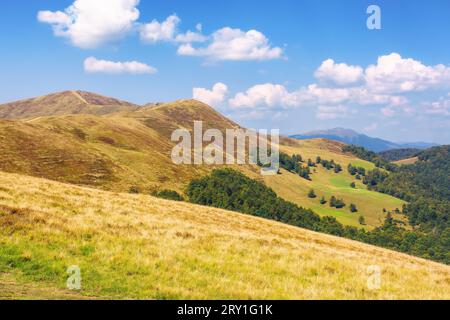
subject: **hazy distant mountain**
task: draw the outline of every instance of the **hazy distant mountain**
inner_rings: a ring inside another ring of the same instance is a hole
[[[302,134],[292,135],[291,137],[296,139],[303,140],[308,139],[321,138],[338,141],[348,144],[358,145],[375,152],[379,152],[392,149],[413,148],[424,149],[437,145],[432,143],[420,142],[397,143],[377,138],[373,138],[350,129],[340,128],[333,128],[335,129],[313,131]]]

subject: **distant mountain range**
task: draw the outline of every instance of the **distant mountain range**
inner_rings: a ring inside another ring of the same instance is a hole
[[[370,137],[350,129],[340,128],[334,128],[334,129],[314,131],[290,136],[292,138],[302,140],[318,138],[321,138],[338,141],[348,144],[358,145],[375,152],[378,152],[395,149],[411,148],[424,149],[438,145],[433,143],[419,142],[397,143],[378,138]]]

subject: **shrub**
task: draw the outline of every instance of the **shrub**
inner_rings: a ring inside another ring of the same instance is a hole
[[[184,201],[184,199],[178,192],[171,190],[160,190],[162,191],[152,193],[152,195],[156,197],[161,198],[168,200],[179,201]]]
[[[140,192],[140,191],[139,187],[135,186],[131,186],[129,190],[129,193],[134,194],[139,194]]]
[[[366,225],[365,219],[364,216],[360,216],[359,219],[360,226],[361,225]]]
[[[314,198],[318,197],[317,196],[314,191],[315,190],[311,189],[308,194],[308,197],[313,199]]]

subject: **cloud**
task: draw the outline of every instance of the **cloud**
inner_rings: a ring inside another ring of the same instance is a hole
[[[177,42],[184,43],[203,42],[207,41],[208,38],[202,34],[198,32],[187,31],[187,32],[183,34],[179,34],[175,37],[175,41]]]
[[[437,101],[429,103],[425,103],[424,105],[425,113],[427,114],[445,116],[450,116],[450,99],[441,97],[438,101]]]
[[[396,112],[395,111],[392,107],[385,107],[380,110],[383,115],[389,117],[390,117],[394,116]]]
[[[174,37],[177,32],[177,25],[181,22],[180,18],[176,15],[171,15],[164,21],[160,23],[156,20],[154,20],[150,23],[142,25],[140,29],[140,36],[143,41],[151,43],[155,43],[159,41],[173,41]]]
[[[95,48],[107,43],[123,38],[128,32],[132,30],[135,22],[139,17],[140,13],[137,7],[140,0],[77,0],[70,6],[63,11],[39,11],[37,17],[40,22],[47,23],[52,25],[55,36],[68,38],[73,45],[84,49]]]
[[[396,106],[405,104],[407,99],[400,96],[396,96],[373,94],[363,87],[339,88],[320,87],[319,85],[315,84],[310,85],[291,92],[288,91],[283,85],[267,83],[253,86],[245,92],[237,93],[229,102],[230,107],[235,108],[282,108],[321,105],[355,104],[360,105],[389,105]]]
[[[226,97],[228,93],[228,87],[224,84],[219,82],[215,84],[211,90],[203,88],[193,88],[193,99],[195,99],[211,106],[218,106],[224,102]]]
[[[338,106],[319,106],[317,110],[316,117],[317,119],[322,120],[331,120],[339,118],[346,118],[349,110],[347,106],[340,105]]]
[[[153,67],[143,63],[135,61],[120,62],[116,62],[104,60],[99,60],[94,57],[88,57],[84,62],[84,68],[86,72],[91,73],[121,74],[126,74],[124,73],[133,74],[154,74],[158,70]]]
[[[196,28],[198,32],[188,31],[184,33],[179,33],[178,28],[179,24],[181,23],[181,19],[175,14],[166,18],[166,20],[162,22],[158,22],[157,20],[154,20],[150,23],[140,25],[140,37],[143,42],[149,43],[153,44],[159,42],[189,43],[198,42],[203,42],[207,40],[207,37],[200,33],[202,28],[201,24],[197,24]]]
[[[377,129],[378,129],[379,125],[377,122],[375,122],[363,128],[364,131],[369,132],[373,131]]]
[[[410,58],[404,59],[397,53],[392,53],[388,55],[380,56],[376,65],[369,66],[365,71],[365,79],[367,88],[374,92],[383,93],[400,93],[426,90],[432,88],[450,86],[450,68],[441,64],[434,66],[427,66],[416,60]]]
[[[181,45],[178,49],[178,55],[205,57],[211,61],[219,61],[223,60],[236,61],[267,60],[282,58],[283,50],[278,47],[271,47],[268,40],[265,35],[258,31],[252,30],[245,32],[239,29],[234,29],[227,27],[215,31],[211,37],[211,41],[208,46],[195,48],[191,43]]]
[[[344,63],[336,63],[331,59],[326,59],[321,65],[315,72],[315,77],[320,81],[324,83],[330,83],[340,85],[348,85],[360,83],[363,78],[364,71],[362,67],[356,66],[351,66]]]
[[[50,11],[39,11],[38,14],[38,19],[40,22],[47,23],[54,25],[55,27],[60,26],[66,26],[70,24],[71,20],[70,16],[63,12],[59,11],[54,12]],[[57,32],[60,29],[56,28]]]
[[[298,106],[299,102],[296,93],[289,93],[284,86],[270,83],[256,85],[250,88],[244,93],[237,93],[234,98],[230,99],[229,102],[230,107],[237,109],[246,108],[265,107],[272,108],[277,107],[282,108]]]

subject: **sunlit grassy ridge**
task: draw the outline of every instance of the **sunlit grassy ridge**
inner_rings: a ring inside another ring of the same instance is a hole
[[[17,277],[54,290],[64,290],[69,265],[78,265],[82,272],[82,290],[79,294],[91,297],[143,298],[256,299],[275,298],[296,299],[365,299],[450,298],[450,267],[387,250],[340,238],[325,235],[249,216],[217,209],[158,199],[149,196],[113,193],[12,174],[0,173],[0,271]],[[382,285],[380,290],[368,290],[367,285],[367,267],[371,265],[379,265],[382,270]],[[9,296],[14,298],[14,287],[19,291],[26,288],[19,283],[15,287],[8,279]],[[41,290],[36,290],[34,298],[45,298]],[[0,280],[0,288],[5,287],[5,275]],[[27,295],[23,291],[16,296]]]

